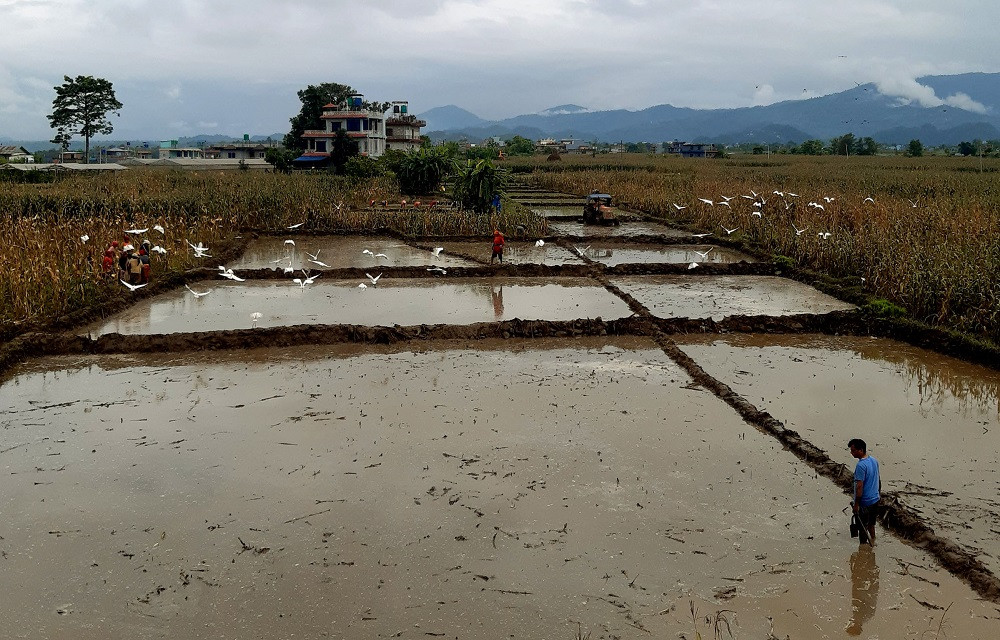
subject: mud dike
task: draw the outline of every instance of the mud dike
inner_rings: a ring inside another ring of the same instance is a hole
[[[782,405],[833,355],[809,359],[816,349],[902,353],[893,329],[729,246],[638,219],[614,228],[581,228],[561,193],[523,195],[546,212],[559,236],[509,240],[506,265],[488,265],[489,245],[481,238],[261,236],[225,265],[246,282],[222,280],[213,268],[138,290],[135,304],[107,318],[75,317],[66,333],[22,335],[4,346],[4,458],[12,477],[10,531],[0,531],[15,576],[32,566],[20,549],[28,545],[74,577],[54,602],[32,587],[3,593],[20,613],[12,624],[80,634],[113,609],[112,628],[141,635],[164,629],[201,636],[205,629],[331,635],[480,636],[499,625],[523,635],[629,637],[709,628],[705,617],[739,614],[740,637],[809,637],[859,623],[885,632],[996,629],[1000,592],[988,540],[998,509],[975,502],[992,487],[976,486],[970,495],[939,489],[953,478],[892,463],[892,441],[873,435],[889,486],[884,526],[912,546],[882,537],[876,552],[881,570],[881,604],[853,588],[878,579],[862,550],[850,557],[843,497],[821,475],[848,492],[852,470],[828,452],[877,427],[878,413],[819,435],[816,416]],[[786,367],[754,363],[762,354],[796,372],[794,381],[779,379]],[[304,288],[289,283],[305,269],[317,279]],[[917,367],[923,355],[914,350],[900,366]],[[804,436],[788,425],[788,415],[810,428]],[[195,299],[182,285],[209,295]],[[967,584],[983,601],[962,594]],[[106,487],[106,497],[82,489]]]

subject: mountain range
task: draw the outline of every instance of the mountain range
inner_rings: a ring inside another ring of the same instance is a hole
[[[779,102],[771,105],[725,109],[692,109],[663,104],[636,111],[620,110],[594,111],[574,104],[560,105],[535,114],[520,115],[497,121],[488,121],[454,105],[436,107],[418,116],[429,123],[425,130],[433,141],[464,139],[475,141],[496,136],[506,139],[516,134],[531,139],[550,138],[608,142],[658,142],[674,140],[728,144],[749,143],[799,143],[810,138],[825,140],[851,132],[857,137],[869,136],[884,144],[901,145],[918,138],[925,145],[957,144],[962,141],[1000,139],[1000,73],[969,73],[949,76],[928,76],[916,79],[918,86],[907,85],[903,87],[911,96],[882,92],[876,84],[860,84],[849,90],[825,96]]]

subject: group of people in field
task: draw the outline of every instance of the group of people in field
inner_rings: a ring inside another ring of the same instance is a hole
[[[113,241],[105,250],[102,262],[102,273],[107,279],[115,278],[133,285],[149,283],[151,275],[150,244],[149,240],[143,240],[138,251],[127,237],[124,242]]]

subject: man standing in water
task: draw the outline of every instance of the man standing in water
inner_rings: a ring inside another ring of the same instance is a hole
[[[875,458],[867,454],[866,441],[856,438],[849,441],[848,445],[852,456],[858,460],[854,473],[854,499],[851,504],[853,512],[857,515],[860,522],[868,531],[868,539],[871,546],[875,546],[875,532],[876,506],[881,496],[881,484],[879,464]]]

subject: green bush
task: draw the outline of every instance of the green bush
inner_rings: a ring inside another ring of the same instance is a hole
[[[883,299],[875,299],[864,305],[861,309],[862,313],[875,317],[882,318],[898,318],[906,316],[907,312],[906,309],[887,300]]]

